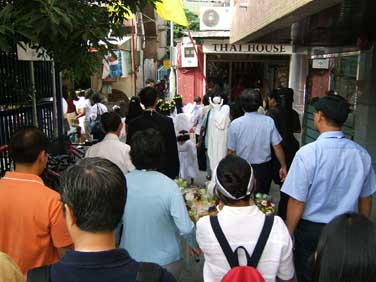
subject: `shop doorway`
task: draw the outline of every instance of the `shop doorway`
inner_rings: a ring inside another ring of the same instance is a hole
[[[209,84],[214,84],[218,85],[222,92],[232,100],[236,100],[245,88],[259,88],[264,97],[274,88],[284,87],[288,87],[289,69],[289,56],[280,56],[273,58],[262,56],[241,56],[227,55],[223,56],[217,55],[208,55],[206,69],[206,75]]]

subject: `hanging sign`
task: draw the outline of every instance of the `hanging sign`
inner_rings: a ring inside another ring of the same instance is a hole
[[[284,44],[265,44],[259,43],[237,44],[231,44],[224,42],[216,42],[206,41],[203,45],[203,53],[216,53],[239,54],[252,54],[275,55],[292,55],[293,51],[292,45]]]
[[[37,50],[30,47],[29,45],[22,42],[17,43],[17,56],[19,61],[51,61],[51,58],[41,49]]]
[[[329,59],[314,59],[312,63],[312,68],[315,69],[329,69]]]

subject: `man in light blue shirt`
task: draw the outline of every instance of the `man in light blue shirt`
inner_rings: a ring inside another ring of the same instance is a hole
[[[256,185],[256,191],[262,193],[269,193],[272,177],[271,150],[272,147],[281,165],[280,176],[282,181],[286,175],[286,166],[284,153],[281,145],[282,139],[276,128],[273,118],[257,113],[262,101],[259,91],[252,89],[245,89],[240,97],[240,102],[242,107],[245,112],[245,115],[236,119],[231,122],[228,132],[228,144],[227,146],[229,154],[235,154],[248,161],[252,166],[255,172],[255,176],[257,180]]]
[[[344,213],[358,211],[369,218],[371,213],[372,203],[372,196],[376,191],[376,180],[370,155],[365,149],[356,143],[346,138],[340,129],[346,120],[349,112],[349,106],[346,100],[339,96],[327,96],[317,101],[314,105],[316,112],[314,118],[315,127],[321,134],[316,141],[301,148],[297,153],[294,159],[288,175],[281,190],[291,197],[288,204],[287,218],[286,222],[291,235],[295,234],[295,258],[298,281],[310,281],[309,277],[304,276],[307,272],[307,262],[309,258],[315,251],[322,228],[335,217]]]

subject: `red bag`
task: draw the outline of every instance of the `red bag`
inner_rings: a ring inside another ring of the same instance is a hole
[[[210,219],[211,225],[215,235],[229,264],[231,268],[229,272],[222,278],[221,282],[264,282],[264,279],[260,273],[256,268],[258,264],[270,234],[273,224],[274,220],[274,216],[266,216],[264,224],[261,233],[254,250],[252,256],[250,256],[246,249],[242,246],[240,246],[233,251],[226,238],[219,224],[218,218],[215,216],[211,216]],[[247,260],[247,266],[239,266],[238,251],[240,249],[244,250]]]

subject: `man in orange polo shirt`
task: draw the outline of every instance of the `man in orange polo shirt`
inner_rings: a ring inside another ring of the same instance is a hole
[[[16,165],[15,172],[7,172],[0,182],[0,251],[7,253],[18,264],[24,275],[32,268],[54,263],[61,257],[65,250],[73,244],[66,227],[59,194],[45,186],[40,176],[47,164],[47,156],[48,139],[42,131],[35,127],[24,127],[17,131],[10,140],[9,149],[10,154]]]

